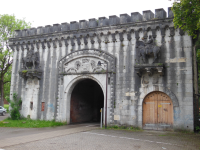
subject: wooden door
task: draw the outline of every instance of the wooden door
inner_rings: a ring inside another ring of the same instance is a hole
[[[161,130],[168,129],[172,128],[173,122],[173,105],[171,100],[167,94],[160,92],[154,92],[149,94],[145,97],[145,98],[143,102],[143,127],[144,129],[148,129]]]

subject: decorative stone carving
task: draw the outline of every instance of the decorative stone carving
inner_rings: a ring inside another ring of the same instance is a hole
[[[43,50],[44,49],[46,48],[44,42],[45,41],[41,42]]]
[[[32,42],[30,45],[31,45],[31,50],[34,50],[34,46]]]
[[[174,36],[175,35],[175,31],[174,27],[169,27],[170,31],[170,36]]]
[[[50,48],[51,47],[50,42],[51,41],[47,41],[47,47]]]
[[[65,64],[64,67],[65,73],[73,73],[71,74],[78,73],[90,73],[105,72],[106,68],[106,63],[102,64],[104,65],[98,66],[98,62],[100,61],[101,62],[102,60],[96,58],[88,57],[84,57],[82,58],[81,58],[77,60],[70,61],[70,62]]]
[[[156,38],[157,34],[156,36],[156,29],[152,29],[152,37],[155,38]]]
[[[26,45],[26,49],[29,50],[29,47],[27,42]],[[17,47],[16,46],[16,48],[17,48]]]
[[[88,44],[87,37],[87,35],[83,37],[84,43],[86,46]]]
[[[62,42],[63,41],[59,40],[59,47],[62,47]]]
[[[146,42],[140,41],[136,41],[136,48],[139,48],[139,57],[142,57],[143,62],[145,63],[146,54],[147,55],[153,54],[154,55],[154,59],[153,61],[154,63],[157,57],[157,54],[160,52],[161,48],[161,47],[155,45],[155,43],[151,35],[150,34],[148,42],[144,43]]]
[[[54,40],[53,43],[53,47],[56,48],[57,48],[56,40]]]
[[[95,43],[94,38],[93,36],[90,36],[90,40],[93,45]]]
[[[135,36],[136,40],[139,40],[140,36],[139,38],[139,31],[135,31]]]
[[[81,45],[80,37],[75,38],[77,39],[78,46],[79,45]]]
[[[157,74],[160,74],[158,75],[163,76],[164,74],[164,65],[161,63],[156,63],[154,64],[138,64],[134,66],[135,69],[138,76],[141,77],[142,77],[142,74],[146,72],[147,72],[149,76],[151,76],[155,73],[157,72]]]
[[[36,42],[36,48],[39,49],[39,42]]]
[[[19,51],[19,45],[17,43],[16,47],[16,50]]]
[[[69,39],[71,40],[71,46],[74,46],[75,45],[74,40],[73,38]]]
[[[127,38],[130,42],[132,38],[131,37],[131,33],[127,33]]]
[[[120,41],[122,42],[124,40],[123,36],[123,32],[121,33],[119,33]]]
[[[113,40],[111,41],[116,42],[115,33],[113,33],[112,35],[111,33],[112,39]]]
[[[24,78],[26,79],[28,78],[32,78],[37,77],[39,79],[41,78],[42,72],[39,67],[39,56],[38,52],[33,53],[35,52],[32,50],[28,50],[27,52],[27,56],[24,58],[22,58],[23,67],[22,68],[19,72],[19,75]]]
[[[21,49],[24,50],[24,47],[22,43],[21,45]]]
[[[66,39],[64,39],[65,46],[67,47],[68,45],[68,40]]]

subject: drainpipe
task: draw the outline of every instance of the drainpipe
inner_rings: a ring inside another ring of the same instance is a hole
[[[106,106],[105,111],[105,130],[107,127],[107,86],[108,72],[108,64],[107,62],[107,66],[106,77],[106,104],[105,108]]]

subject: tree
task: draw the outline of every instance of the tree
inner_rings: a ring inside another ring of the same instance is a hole
[[[11,108],[10,115],[12,120],[19,120],[21,118],[21,114],[20,114],[19,110],[21,106],[22,101],[20,97],[19,99],[18,96],[16,93],[13,93],[13,100],[11,100],[8,98],[7,100],[10,104]]]
[[[197,58],[198,70],[198,86],[200,87],[200,38],[199,34],[200,28],[200,0],[181,0],[178,2],[174,2],[173,5],[172,10],[174,14],[174,20],[173,18],[174,26],[177,27],[178,27],[182,29],[187,32],[188,32],[189,35],[193,37],[193,45],[195,49]],[[200,90],[200,88],[198,89]]]
[[[19,29],[21,30],[25,28],[30,28],[30,23],[25,22],[25,20],[15,19],[17,18],[13,15],[4,14],[6,15],[4,15],[0,15],[0,92],[1,96],[0,105],[3,106],[3,101],[5,97],[4,92],[4,90],[5,86],[8,90],[9,88],[9,82],[10,84],[9,72],[9,70],[11,74],[11,68],[13,60],[12,53],[12,51],[8,44],[8,39],[14,37],[14,31]],[[8,91],[5,92],[8,93]]]
[[[197,38],[199,33],[200,27],[200,0],[180,0],[180,2],[174,2],[173,5],[172,10],[174,14],[174,20],[173,20],[175,28],[176,27],[178,27],[188,32],[190,36],[191,36],[195,39]]]

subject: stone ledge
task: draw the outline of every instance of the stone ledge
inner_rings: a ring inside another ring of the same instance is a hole
[[[164,64],[162,63],[155,63],[153,64],[136,64],[134,67],[138,76],[141,77],[144,72],[147,72],[149,76],[152,76],[154,72],[157,72],[161,75],[159,76],[163,76],[164,74]]]
[[[20,70],[19,73],[20,76],[25,79],[31,78],[35,78],[35,77],[39,79],[40,80],[42,75],[42,71],[38,69],[27,69],[29,70],[22,69],[24,70]]]

